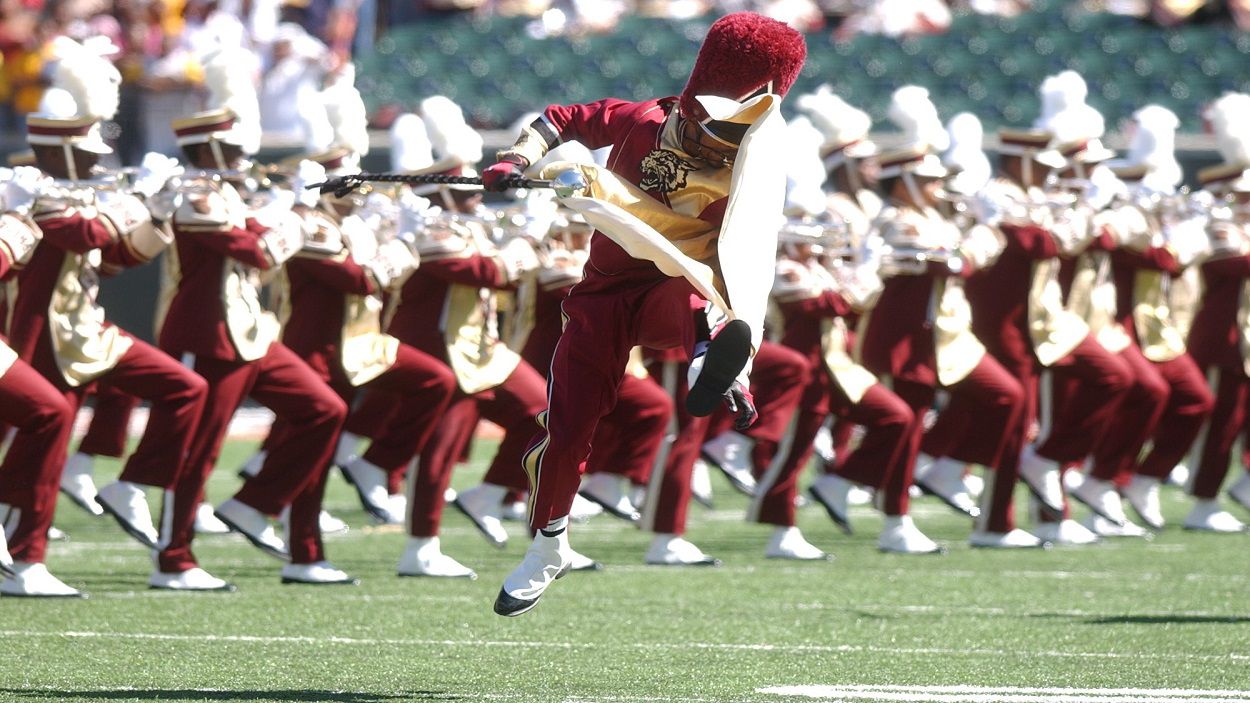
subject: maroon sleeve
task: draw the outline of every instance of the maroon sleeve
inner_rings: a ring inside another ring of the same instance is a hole
[[[480,255],[474,255],[466,258],[451,257],[420,262],[420,270],[432,276],[450,283],[475,287],[501,289],[509,287],[503,279],[503,275],[494,260]]]
[[[575,140],[592,150],[612,145],[619,136],[613,125],[614,119],[624,108],[637,104],[614,98],[608,98],[593,103],[567,106],[551,105],[544,112],[545,119],[555,131],[560,142]]]
[[[1050,232],[1044,228],[1036,225],[1001,224],[1000,229],[1007,241],[1007,246],[1019,249],[1030,259],[1043,259],[1054,258],[1060,254],[1058,246]]]
[[[1250,277],[1250,256],[1244,255],[1240,255],[1209,260],[1202,264],[1202,271],[1205,275],[1217,277]]]
[[[92,250],[106,247],[115,240],[116,231],[101,218],[87,218],[77,214],[68,216],[54,216],[43,218],[36,218],[36,222],[43,233],[43,240],[62,250],[83,254]]]
[[[180,230],[175,223],[175,231],[179,236],[226,257],[232,258],[252,267],[263,270],[271,269],[273,265],[267,252],[261,244],[260,235],[267,230],[257,226],[255,232],[250,224],[247,228],[231,228],[219,230],[198,230],[190,231]]]
[[[806,299],[780,303],[778,304],[787,319],[793,315],[800,315],[808,317],[830,318],[849,315],[852,311],[851,307],[841,295],[832,291],[826,291],[819,295]]]
[[[330,288],[345,293],[355,295],[369,295],[376,291],[374,283],[364,268],[349,258],[341,260],[304,255],[300,254],[285,263],[289,270],[301,272],[309,277]]]
[[[1136,268],[1160,271],[1174,275],[1179,275],[1181,268],[1174,253],[1165,247],[1149,247],[1141,252],[1123,249],[1116,249],[1113,256]]]

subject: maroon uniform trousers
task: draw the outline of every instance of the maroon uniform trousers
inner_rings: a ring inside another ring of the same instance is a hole
[[[241,226],[183,228],[175,214],[174,226],[181,279],[161,330],[160,347],[177,356],[209,384],[202,420],[187,454],[187,464],[170,500],[168,495],[162,513],[159,571],[168,573],[181,572],[198,565],[191,549],[196,509],[204,499],[204,486],[216,463],[232,417],[245,398],[251,397],[291,423],[292,429],[280,443],[274,445],[258,475],[248,480],[234,498],[267,515],[276,516],[307,487],[322,479],[346,414],[346,405],[298,355],[274,341],[260,357],[250,361],[239,355],[225,319],[226,292],[222,287],[227,274],[240,264],[255,269],[270,269],[274,264],[260,238],[267,230],[251,219]],[[291,515],[286,537],[294,563],[310,563],[324,559],[316,516],[303,511]]]
[[[635,485],[647,485],[674,411],[670,396],[652,380],[626,374],[622,380],[615,407],[601,420],[592,442],[594,447],[584,469],[589,473],[610,473],[625,476]],[[534,305],[534,322],[521,353],[522,358],[546,378],[563,326],[561,306],[571,289],[571,285],[544,288],[538,292]],[[487,476],[487,482],[494,483],[503,479],[503,470]],[[521,488],[528,491],[528,480]]]
[[[119,480],[166,489],[174,485],[180,474],[190,441],[199,420],[206,390],[203,380],[158,349],[135,338],[113,367],[94,380],[151,403],[149,424],[138,447],[126,463]],[[89,385],[70,386],[63,374],[50,338],[48,311],[68,256],[100,249],[104,265],[115,268],[140,263],[102,219],[75,215],[44,218],[38,222],[45,236],[18,277],[19,291],[14,301],[10,330],[14,349],[61,392],[76,412],[81,405]],[[64,454],[66,446],[53,450]]]
[[[118,458],[124,455],[127,446],[129,422],[133,412],[140,402],[138,397],[123,392],[109,384],[105,383],[96,385],[92,419],[87,432],[79,444],[78,452],[93,456],[104,456]]]
[[[616,406],[601,420],[594,437],[592,450],[586,464],[587,473],[610,473],[624,476],[634,485],[647,485],[651,477],[657,456],[662,447],[676,408],[672,399],[655,380],[626,374],[619,385]]]
[[[691,481],[694,463],[699,456],[709,428],[710,417],[693,417],[685,410],[685,402],[688,391],[688,365],[679,349],[665,352],[649,352],[648,370],[674,402],[674,438],[670,444],[661,470],[652,474],[647,493],[647,504],[644,511],[644,527],[656,533],[680,535],[685,534],[688,509],[692,493]]]
[[[688,389],[686,378],[688,367],[678,350],[655,354],[651,369],[653,377],[659,379],[665,391],[672,394],[676,411],[676,434],[665,460],[662,476],[653,476],[648,495],[647,527],[655,532],[665,534],[684,534],[689,501],[692,495],[691,480],[694,464],[706,439],[729,429],[732,418],[719,412],[705,418],[695,418],[685,412],[685,400]],[[764,342],[755,356],[750,381],[760,421],[746,432],[754,439],[753,461],[760,475],[766,474],[791,420],[810,372],[802,355],[780,345]]]
[[[781,343],[804,355],[809,365],[811,382],[806,385],[800,397],[791,446],[785,457],[773,467],[777,476],[757,492],[756,501],[759,522],[790,527],[795,524],[794,498],[800,473],[810,460],[816,435],[830,414],[865,427],[864,437],[855,451],[847,453],[837,470],[838,474],[857,483],[877,488],[885,487],[889,478],[888,472],[904,448],[907,428],[913,423],[914,415],[900,398],[879,383],[871,386],[857,402],[853,402],[833,377],[825,364],[821,343],[822,320],[850,315],[850,307],[837,293],[827,291],[815,297],[780,303],[786,326]]]
[[[1215,403],[1205,430],[1196,446],[1198,461],[1190,489],[1194,496],[1201,499],[1215,499],[1230,467],[1232,448],[1247,419],[1247,404],[1250,400],[1250,377],[1246,373],[1246,361],[1240,341],[1239,310],[1243,287],[1250,276],[1250,256],[1232,256],[1210,260],[1202,265],[1204,292],[1202,304],[1194,320],[1187,346],[1199,368],[1205,372],[1209,383],[1215,394]]]
[[[349,407],[358,391],[346,375],[341,358],[342,333],[348,295],[365,296],[375,293],[375,284],[364,268],[351,259],[298,256],[286,264],[290,312],[282,338]],[[402,475],[403,470],[424,446],[446,409],[456,385],[455,376],[445,363],[401,342],[394,361],[388,369],[362,386],[369,390],[378,389],[394,400],[394,411],[388,414],[388,430],[372,443],[362,458],[392,475]],[[320,511],[329,464],[319,474],[319,478],[304,489],[291,505],[292,517],[303,516],[315,522]],[[294,428],[290,419],[280,419],[271,431],[267,444],[271,448],[283,442]]]
[[[9,552],[15,561],[41,563],[45,558],[48,529],[51,525],[55,509],[60,476],[73,423],[75,407],[68,398],[31,367],[18,360],[0,378],[0,419],[17,431],[0,467],[0,502],[9,506],[11,510],[0,523],[0,527],[7,536]]]
[[[443,496],[454,468],[481,417],[500,425],[505,433],[488,474],[503,486],[519,487],[521,456],[533,432],[535,416],[545,407],[542,377],[523,360],[502,383],[486,391],[468,394],[456,387],[446,413],[436,421],[418,460],[416,473],[410,477],[409,534],[419,537],[437,536],[444,502]],[[445,364],[450,364],[442,321],[452,285],[498,289],[506,286],[497,264],[487,256],[475,255],[428,260],[405,282],[387,333]],[[380,398],[369,392],[353,414],[362,425],[390,413],[385,407],[394,402],[393,392]],[[395,436],[404,429],[394,424],[385,424],[374,440],[385,443],[408,439]]]
[[[291,430],[271,448],[260,473],[249,479],[233,497],[266,515],[276,516],[306,490],[324,480],[336,437],[346,416],[346,404],[291,350],[276,342],[260,360],[245,362],[196,357],[190,360],[191,368],[209,383],[209,392],[200,426],[190,450],[187,468],[175,489],[173,505],[165,505],[159,566],[162,572],[180,572],[197,565],[191,550],[196,508],[204,498],[204,486],[215,465],[231,419],[245,398],[251,397],[288,422]],[[287,538],[293,563],[312,563],[324,559],[316,513],[309,519],[298,519],[293,511]]]

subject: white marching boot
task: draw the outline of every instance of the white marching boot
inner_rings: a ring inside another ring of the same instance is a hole
[[[453,558],[442,553],[439,538],[435,536],[426,538],[410,537],[398,566],[397,575],[403,577],[428,577],[477,579],[476,573]]]
[[[691,488],[692,498],[705,507],[710,509],[714,507],[713,489],[711,484],[709,467],[703,459],[694,459],[691,477]],[[635,501],[634,505],[641,505]]]
[[[281,584],[332,585],[359,585],[359,580],[350,576],[345,572],[335,567],[329,562],[324,560],[308,564],[298,564],[288,563],[283,566],[281,572]]]
[[[939,554],[944,553],[944,549],[924,534],[917,528],[909,515],[901,516],[886,516],[883,529],[879,536],[878,549],[883,552],[906,554]]]
[[[793,526],[787,527],[778,526],[774,531],[765,550],[765,556],[771,559],[806,560],[827,560],[832,557],[805,540],[798,528]]]
[[[320,510],[318,516],[318,528],[322,535],[342,534],[347,532],[351,529],[346,522],[334,516],[325,510]],[[283,528],[284,534],[290,534],[290,507],[288,504],[279,515],[279,522]]]
[[[277,533],[267,516],[255,509],[231,497],[217,507],[215,513],[218,518],[234,531],[238,532],[259,549],[268,554],[284,561],[289,560],[290,554],[285,541]]]
[[[1074,520],[1067,519],[1055,522],[1045,522],[1036,524],[1032,532],[1039,539],[1056,545],[1081,546],[1095,544],[1100,541],[1099,536]]]
[[[355,457],[340,466],[344,475],[356,490],[363,507],[374,519],[385,524],[404,524],[403,512],[395,514],[388,488],[388,476],[386,471],[359,457]]]
[[[1224,510],[1214,498],[1209,500],[1197,500],[1183,522],[1184,529],[1217,533],[1239,533],[1246,531],[1246,525],[1230,513]]]
[[[1250,472],[1243,471],[1240,477],[1227,491],[1228,496],[1244,509],[1250,511]]]
[[[502,502],[507,493],[507,489],[501,486],[484,483],[472,488],[459,492],[452,505],[469,518],[489,543],[498,548],[504,548],[508,540],[508,534],[502,523],[501,516]]]
[[[564,576],[570,570],[572,549],[569,544],[566,518],[555,522],[546,530],[539,530],[521,562],[506,578],[495,601],[494,610],[497,614],[508,617],[515,617],[527,612],[535,607],[547,588],[556,580]]]
[[[1019,476],[1033,494],[1044,506],[1057,513],[1062,513],[1064,509],[1064,498],[1060,468],[1058,462],[1037,455],[1032,444],[1023,449],[1019,466]]]
[[[1090,514],[1080,523],[1087,529],[1099,537],[1119,537],[1152,538],[1152,533],[1131,521],[1126,519],[1123,525],[1118,525],[1096,514]]]
[[[948,457],[941,457],[930,462],[923,473],[916,476],[913,482],[924,491],[937,497],[953,509],[974,519],[980,515],[980,510],[965,480],[966,465]],[[916,465],[919,467],[919,458]]]
[[[1002,533],[979,530],[972,532],[969,538],[969,545],[974,548],[997,549],[1014,549],[1043,548],[1048,547],[1049,543],[1045,542],[1034,535],[1020,529],[1013,529],[1008,532]]]
[[[1134,475],[1124,492],[1128,503],[1149,529],[1156,530],[1163,529],[1165,522],[1161,508],[1160,493],[1161,481],[1157,478],[1138,475]]]
[[[579,493],[574,496],[574,498],[569,517],[570,521],[580,523],[587,523],[591,518],[601,515],[605,512],[602,506],[587,499]],[[521,520],[526,521],[527,517],[522,516]]]
[[[696,546],[679,535],[669,534],[657,534],[653,540],[644,557],[644,563],[650,565],[673,566],[717,566],[721,564],[720,560],[707,555]]]
[[[722,472],[734,488],[745,495],[752,496],[757,485],[752,472],[751,451],[754,442],[746,436],[730,430],[705,443],[701,449],[703,457]]]
[[[219,592],[234,592],[236,589],[234,585],[222,579],[213,576],[200,567],[194,567],[185,571],[174,573],[154,572],[149,579],[149,588],[160,590]]]
[[[637,522],[641,517],[639,512],[630,500],[630,485],[626,477],[604,473],[594,473],[583,477],[579,493],[583,497],[599,505],[610,515],[631,522]]]
[[[855,486],[852,482],[833,473],[820,475],[809,487],[807,492],[814,500],[824,507],[831,520],[846,534],[853,534],[853,530],[849,520],[850,495]]]
[[[1123,508],[1122,501],[1114,483],[1091,477],[1087,477],[1079,486],[1069,491],[1070,496],[1085,505],[1098,516],[1117,526],[1124,526],[1128,520]]]
[[[194,525],[195,534],[209,535],[229,534],[230,528],[218,519],[214,513],[214,509],[209,503],[201,503],[196,510]]]
[[[117,481],[101,488],[97,495],[97,501],[101,508],[115,518],[124,531],[149,548],[156,548],[159,536],[153,522],[144,487],[135,483],[124,481]]]
[[[95,516],[101,516],[105,513],[97,501],[97,489],[94,483],[93,474],[94,456],[79,452],[72,455],[67,459],[60,481],[60,491],[80,507]]]
[[[14,574],[14,562],[7,548],[7,542],[3,528],[3,524],[0,522],[0,577],[6,576],[10,576]]]
[[[0,595],[12,597],[55,598],[85,598],[86,594],[69,586],[51,574],[43,563],[14,562],[11,568],[13,573],[0,582]]]

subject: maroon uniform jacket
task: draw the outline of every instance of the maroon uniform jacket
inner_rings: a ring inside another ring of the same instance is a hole
[[[1250,278],[1250,256],[1240,255],[1210,260],[1202,264],[1201,271],[1204,283],[1202,304],[1194,319],[1188,342],[1188,350],[1201,367],[1211,365],[1242,369],[1245,365],[1238,322],[1238,314],[1243,298],[1243,287]]]
[[[448,293],[452,284],[477,288],[504,289],[509,287],[503,272],[494,258],[478,254],[464,257],[453,256],[431,260],[423,258],[419,268],[409,277],[391,303],[394,307],[386,332],[399,340],[446,363],[450,363],[442,321],[448,302]]]
[[[227,361],[249,361],[252,354],[241,354],[228,326],[227,307],[234,292],[226,289],[230,275],[246,279],[249,269],[268,270],[274,267],[274,260],[261,238],[268,230],[255,220],[234,212],[242,203],[233,203],[223,212],[199,212],[189,207],[179,208],[172,221],[176,244],[171,254],[176,255],[175,291],[169,302],[159,334],[159,347],[176,358],[186,353]]]
[[[554,134],[548,136],[550,148],[563,141],[576,140],[591,150],[613,146],[607,165],[609,170],[645,191],[655,199],[676,210],[682,210],[682,204],[671,202],[669,193],[678,189],[677,179],[684,184],[687,172],[707,166],[687,162],[678,164],[675,170],[660,170],[652,154],[660,150],[665,124],[678,105],[675,97],[633,103],[611,98],[584,105],[549,106],[543,115]],[[597,232],[592,239],[584,286],[615,285],[609,277],[627,272],[652,281],[667,280],[652,262],[632,258],[619,245]],[[728,197],[718,197],[690,214],[718,227],[723,218]]]
[[[973,312],[972,331],[992,355],[1014,373],[1030,373],[1034,363],[1033,347],[1028,328],[1028,299],[1033,276],[1033,261],[1059,256],[1059,248],[1050,233],[1042,227],[1003,224],[999,227],[1006,240],[1006,246],[994,265],[971,276],[966,285],[966,293]]]
[[[347,295],[364,296],[374,294],[377,285],[366,270],[348,256],[328,257],[297,256],[284,263],[288,285],[286,305],[289,311],[283,327],[283,343],[302,357],[319,376],[338,385],[349,385],[340,360],[340,348],[345,315],[345,303]]]

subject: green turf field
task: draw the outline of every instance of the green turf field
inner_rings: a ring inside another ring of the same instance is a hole
[[[647,536],[605,515],[572,531],[574,547],[608,564],[605,572],[571,575],[553,587],[536,610],[515,620],[495,616],[490,607],[504,575],[519,559],[527,542],[517,524],[507,550],[495,550],[450,506],[445,519],[444,550],[480,572],[478,582],[395,578],[393,570],[405,539],[397,528],[370,528],[345,482],[335,476],[326,506],[354,527],[328,543],[331,559],[363,580],[359,588],[280,586],[277,563],[234,536],[199,539],[197,552],[204,566],[239,585],[236,594],[168,594],[146,590],[151,557],[109,522],[93,520],[62,499],[57,523],[73,540],[52,545],[48,566],[66,581],[90,591],[91,600],[69,602],[0,600],[0,701],[334,701],[356,703],[425,700],[504,701],[945,701],[1043,701],[1117,703],[1250,701],[1250,536],[1206,536],[1170,529],[1154,540],[1028,553],[974,552],[963,545],[969,525],[929,498],[918,502],[913,512],[924,530],[952,546],[945,557],[885,556],[874,550],[880,519],[867,508],[856,509],[857,535],[842,537],[817,507],[803,509],[799,521],[810,541],[837,554],[833,563],[776,563],[761,557],[767,529],[740,521],[745,502],[716,476],[717,510],[692,507],[690,539],[727,563],[720,569],[671,569],[641,566]],[[210,487],[212,498],[224,498],[238,485],[232,470],[253,446],[232,442]],[[476,483],[491,445],[484,443],[456,477],[457,486]],[[1174,488],[1164,495],[1167,518],[1179,522],[1186,506]],[[108,463],[99,480],[117,471]]]

